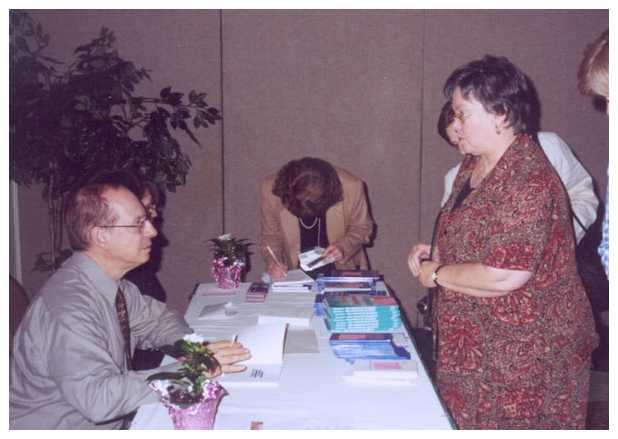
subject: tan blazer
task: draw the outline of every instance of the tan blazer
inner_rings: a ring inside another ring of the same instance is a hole
[[[365,193],[362,180],[347,171],[340,168],[335,168],[341,182],[343,191],[343,201],[337,203],[326,211],[327,235],[330,244],[340,244],[344,252],[344,259],[335,265],[339,269],[368,268],[368,262],[363,246],[369,242],[373,229],[373,222],[369,214]],[[280,260],[288,265],[290,269],[298,267],[298,255],[300,251],[300,231],[297,217],[287,210],[283,205],[280,198],[274,195],[272,191],[276,177],[276,173],[268,176],[263,181],[261,189],[261,231],[260,242],[261,252],[265,260],[271,257],[265,247],[270,246]]]

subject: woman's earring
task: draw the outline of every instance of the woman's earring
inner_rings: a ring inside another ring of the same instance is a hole
[[[495,131],[497,135],[500,135],[501,133],[501,131],[499,127],[498,128],[498,124],[496,124],[495,127]]]

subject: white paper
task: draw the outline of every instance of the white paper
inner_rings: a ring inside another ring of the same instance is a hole
[[[230,302],[225,302],[227,303],[212,304],[204,306],[198,317],[199,320],[225,320],[230,319],[238,315],[238,307],[234,304]]]
[[[307,274],[303,271],[299,269],[294,269],[287,272],[285,277],[279,280],[274,281],[272,284],[273,287],[280,286],[290,286],[305,285],[309,285],[313,284],[314,280]]]
[[[331,258],[325,258],[321,259],[325,249],[320,247],[315,247],[315,248],[306,252],[299,254],[299,260],[300,266],[303,270],[308,271],[312,271],[335,261]]]
[[[258,324],[277,323],[287,323],[292,326],[308,327],[313,316],[315,296],[314,294],[289,294],[278,292],[271,292],[267,297],[265,301],[265,306],[258,319]]]
[[[283,361],[283,351],[287,325],[282,323],[267,324],[251,326],[240,330],[237,335],[237,340],[251,352],[251,358],[241,364],[248,366],[244,372],[223,374],[219,380],[224,387],[242,386],[277,386],[281,372]]]

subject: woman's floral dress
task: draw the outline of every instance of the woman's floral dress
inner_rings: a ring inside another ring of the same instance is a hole
[[[437,243],[442,264],[481,263],[492,267],[533,272],[532,278],[521,288],[499,298],[478,298],[441,288],[437,299],[438,351],[437,374],[438,389],[459,428],[535,428],[584,428],[588,395],[590,353],[598,344],[589,302],[577,271],[572,226],[566,194],[559,179],[540,147],[527,136],[521,134],[507,150],[494,168],[458,208],[453,210],[455,199],[469,177],[478,158],[467,155],[456,178],[452,195],[443,209],[437,227]]]

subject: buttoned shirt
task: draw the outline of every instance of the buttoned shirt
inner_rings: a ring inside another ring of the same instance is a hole
[[[76,252],[46,283],[33,301],[16,334],[14,351],[11,359],[9,415],[11,429],[72,429],[119,428],[122,424],[122,418],[143,404],[155,402],[157,398],[146,382],[147,376],[162,370],[168,370],[171,366],[144,371],[128,371],[124,351],[124,342],[114,303],[118,287],[122,288],[126,297],[130,324],[132,348],[150,348],[172,343],[192,331],[181,316],[162,303],[141,294],[135,285],[126,280],[114,281],[86,253]]]
[[[551,132],[538,132],[539,143],[545,154],[560,178],[567,192],[573,215],[573,226],[577,243],[582,239],[590,225],[594,223],[599,202],[594,192],[592,178],[572,152],[568,144],[556,134]],[[444,179],[445,188],[441,204],[445,205],[451,193],[454,180],[458,172],[460,163],[448,171]]]

